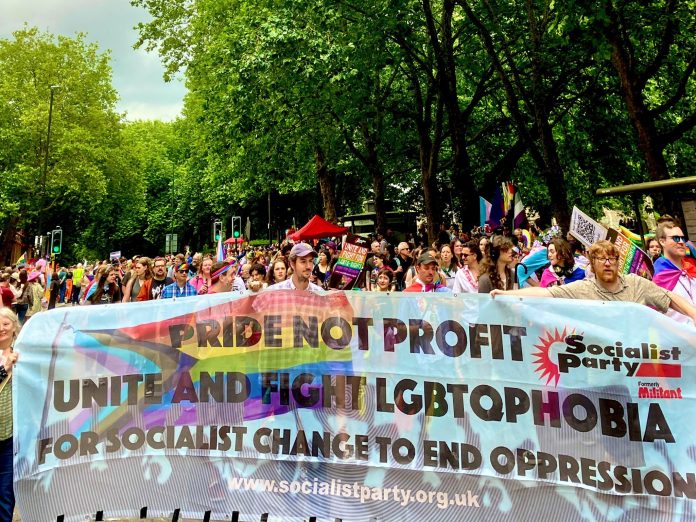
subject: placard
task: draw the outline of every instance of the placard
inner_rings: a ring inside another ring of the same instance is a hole
[[[576,207],[573,207],[569,233],[588,248],[594,243],[600,240],[606,239],[607,235],[607,229],[602,226]]]

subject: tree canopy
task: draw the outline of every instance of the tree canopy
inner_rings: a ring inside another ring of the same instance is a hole
[[[26,27],[0,43],[0,216],[5,243],[20,229],[30,237],[58,224],[72,237],[72,255],[103,254],[111,248],[146,253],[162,250],[165,232],[179,233],[182,243],[198,248],[210,243],[210,224],[215,217],[250,216],[255,230],[266,232],[268,198],[272,199],[274,229],[289,226],[292,215],[301,220],[317,211],[330,220],[361,209],[365,200],[374,200],[378,228],[384,231],[387,200],[401,210],[416,210],[426,218],[432,238],[440,222],[461,222],[467,229],[478,221],[478,196],[491,197],[494,187],[504,180],[516,183],[526,205],[539,212],[546,223],[553,215],[564,225],[574,204],[596,217],[602,206],[622,203],[595,198],[595,188],[692,174],[696,139],[694,11],[686,0],[657,0],[645,3],[466,0],[289,1],[131,0],[151,13],[151,21],[141,24],[139,46],[159,52],[168,78],[183,74],[188,90],[183,113],[178,122],[125,122],[116,111],[108,54],[85,42],[84,35],[57,37]],[[50,145],[46,143],[51,97],[53,101]]]

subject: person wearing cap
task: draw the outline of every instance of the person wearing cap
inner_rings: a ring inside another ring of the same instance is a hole
[[[284,281],[272,285],[266,290],[280,290],[284,289],[303,290],[309,290],[310,292],[323,293],[322,288],[311,282],[310,279],[314,266],[314,258],[318,256],[315,250],[309,245],[305,243],[299,243],[293,246],[288,257],[289,264],[293,271],[292,276]]]
[[[404,292],[445,292],[450,290],[445,286],[440,284],[436,284],[435,281],[439,271],[439,264],[436,258],[428,250],[418,257],[416,265],[416,276],[411,285],[405,288]]]
[[[185,297],[196,296],[198,293],[195,287],[190,284],[187,281],[189,273],[189,266],[187,263],[183,263],[176,266],[173,272],[175,281],[172,283],[164,287],[161,294],[162,299],[180,298]]]

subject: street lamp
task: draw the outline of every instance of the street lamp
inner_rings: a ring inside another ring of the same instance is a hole
[[[52,120],[52,114],[55,90],[61,87],[58,85],[50,85],[50,99],[48,121],[47,137],[45,151],[41,185],[41,206],[39,210],[39,229],[43,229],[43,210],[45,206],[45,190],[47,174],[49,152]]]

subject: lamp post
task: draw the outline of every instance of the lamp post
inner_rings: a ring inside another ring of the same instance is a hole
[[[45,206],[45,190],[47,174],[48,163],[50,142],[53,106],[55,90],[60,87],[57,85],[50,85],[50,97],[48,121],[47,137],[45,151],[44,162],[41,183],[41,206],[39,210],[39,230],[43,228],[43,210]]]

